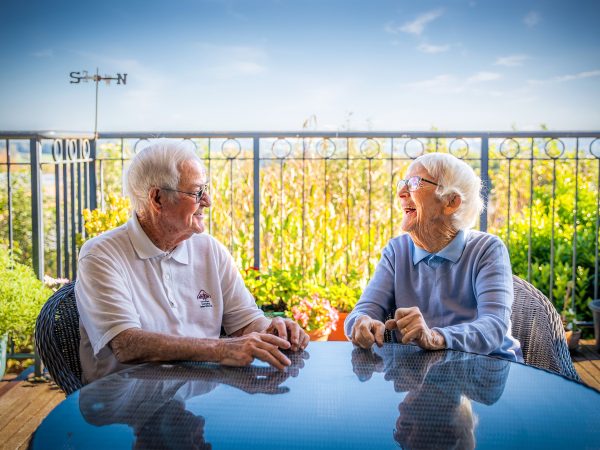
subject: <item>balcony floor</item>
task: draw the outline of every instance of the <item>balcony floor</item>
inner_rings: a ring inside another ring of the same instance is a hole
[[[34,382],[27,380],[18,380],[8,375],[0,383],[0,442],[3,442],[1,449],[26,449],[33,432],[50,411],[65,398],[63,393],[53,382]],[[582,340],[580,348],[572,353],[572,358],[576,369],[584,383],[600,391],[600,353],[595,348],[595,340]]]

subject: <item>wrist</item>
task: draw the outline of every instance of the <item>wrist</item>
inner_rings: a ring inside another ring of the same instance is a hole
[[[446,342],[444,337],[441,333],[436,330],[432,330],[432,344],[433,350],[438,350],[445,349],[446,347]]]

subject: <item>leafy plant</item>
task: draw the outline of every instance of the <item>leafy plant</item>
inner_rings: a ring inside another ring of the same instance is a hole
[[[0,246],[0,336],[8,333],[16,347],[32,347],[32,338],[37,317],[44,303],[52,294],[52,290],[47,287],[38,279],[30,266],[22,264],[13,260],[7,248]]]
[[[116,194],[107,194],[106,201],[106,205],[104,210],[98,208],[93,210],[85,209],[82,213],[84,221],[85,234],[87,239],[97,236],[103,232],[117,227],[127,222],[129,217],[130,205],[130,200],[126,197],[122,197]],[[83,236],[77,234],[77,242],[80,247],[84,241]]]
[[[291,308],[286,312],[286,316],[292,318],[299,323],[301,327],[308,331],[320,330],[327,334],[336,329],[337,321],[339,317],[338,311],[334,308],[328,300],[321,297],[316,292],[308,296],[293,296],[291,300]]]

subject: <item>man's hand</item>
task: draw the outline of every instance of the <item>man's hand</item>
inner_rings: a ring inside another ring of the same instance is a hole
[[[379,347],[383,346],[385,326],[382,322],[374,319],[366,315],[361,315],[356,320],[353,326],[351,334],[351,339],[352,343],[364,349],[370,349],[375,342]]]
[[[253,332],[237,337],[219,339],[217,346],[217,362],[225,365],[234,366],[246,366],[252,363],[253,359],[257,358],[281,370],[292,363],[279,349],[289,349],[291,345],[287,340],[272,334]]]
[[[308,334],[294,321],[290,319],[284,319],[280,317],[276,317],[271,320],[270,326],[264,331],[266,332],[287,340],[291,345],[291,350],[293,351],[304,350],[307,346],[310,340]]]
[[[389,330],[398,330],[402,336],[401,341],[404,345],[413,342],[423,349],[432,350],[444,349],[446,345],[444,337],[436,331],[430,329],[427,325],[418,307],[412,307],[408,308],[398,308],[395,312],[394,319],[387,320],[384,327]]]

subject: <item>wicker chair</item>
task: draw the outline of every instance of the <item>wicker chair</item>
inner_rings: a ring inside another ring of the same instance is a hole
[[[567,345],[565,335],[560,316],[548,298],[528,282],[513,275],[514,297],[511,319],[512,323],[512,335],[520,341],[525,363],[540,368],[555,372],[577,381],[581,381],[573,365]],[[386,330],[384,338],[384,342],[393,342],[392,333]],[[386,320],[392,318],[392,314],[388,314]]]
[[[40,357],[56,384],[68,395],[82,387],[82,375],[79,352],[80,333],[79,328],[79,316],[76,303],[74,290],[75,282],[71,282],[62,287],[49,298],[42,308],[36,322],[35,335],[36,348]]]
[[[511,319],[513,336],[520,341],[524,359],[526,364],[552,371],[577,381],[581,381],[573,365],[568,348],[563,327],[560,316],[548,298],[531,284],[513,275],[514,297]]]

